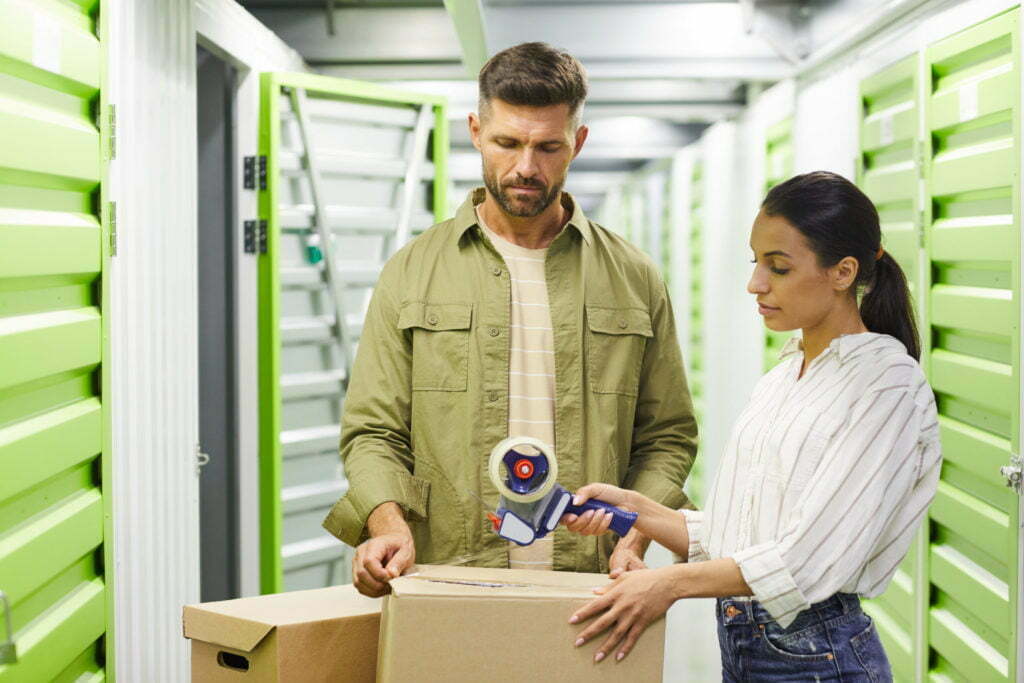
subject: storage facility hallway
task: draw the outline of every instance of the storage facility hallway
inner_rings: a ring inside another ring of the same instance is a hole
[[[0,0],[0,683],[244,681],[606,681],[833,680],[980,683],[1024,680],[1021,235],[1021,4],[992,0]],[[871,201],[878,218],[868,261],[846,248],[826,263],[822,244],[846,227],[798,190],[815,181]],[[881,409],[891,372],[851,399],[849,423],[834,418],[840,395],[814,390],[887,364],[916,379],[913,416]],[[820,326],[772,324],[825,290],[865,320],[816,349]],[[921,350],[872,321],[904,309],[881,279],[854,279],[899,265]],[[849,334],[890,333],[903,363],[858,352]],[[571,494],[595,481],[610,512],[584,513]],[[792,233],[806,263],[763,241]],[[614,648],[586,626],[613,615]],[[802,391],[814,397],[813,413],[791,411]],[[818,541],[809,558],[793,559],[808,537]],[[802,220],[828,224],[812,239]],[[893,464],[906,440],[908,469]],[[818,598],[814,586],[844,575]],[[813,525],[835,516],[831,534]]]

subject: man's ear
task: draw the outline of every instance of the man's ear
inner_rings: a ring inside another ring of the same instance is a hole
[[[832,281],[833,288],[837,291],[845,291],[851,288],[856,281],[859,270],[859,263],[855,257],[847,256],[842,259],[836,264],[829,269],[829,274]]]
[[[582,125],[576,130],[575,141],[575,147],[573,157],[574,160],[580,153],[589,134],[588,126]]]
[[[473,145],[478,151],[481,150],[481,120],[477,114],[471,112],[468,116],[468,125]]]

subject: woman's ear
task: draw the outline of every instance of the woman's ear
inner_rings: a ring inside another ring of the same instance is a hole
[[[856,258],[849,256],[843,258],[836,264],[829,269],[830,278],[834,289],[841,292],[849,290],[853,286],[856,281],[859,270],[859,263]]]

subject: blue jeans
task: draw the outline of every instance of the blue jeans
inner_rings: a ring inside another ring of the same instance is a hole
[[[730,683],[753,681],[849,681],[877,683],[892,681],[891,669],[873,622],[861,609],[858,595],[839,593],[802,611],[788,629],[783,629],[757,601],[719,599],[717,606],[718,633],[722,658],[723,681]]]

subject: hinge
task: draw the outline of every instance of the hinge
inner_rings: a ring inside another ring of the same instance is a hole
[[[244,252],[247,253],[252,254],[256,253],[256,220],[246,220],[244,223]]]
[[[109,252],[110,256],[117,256],[117,219],[116,202],[110,201],[108,205],[109,248]]]
[[[268,239],[267,232],[267,221],[261,218],[258,222],[258,237],[259,253],[266,254],[268,249],[267,244]]]
[[[112,160],[116,158],[117,147],[116,146],[117,133],[116,124],[116,112],[115,105],[109,103],[108,108],[108,160]]]
[[[4,640],[0,641],[0,666],[17,663],[17,655],[13,629],[10,603],[4,591],[0,590],[0,603],[3,607],[5,630],[5,636]]]
[[[246,189],[251,190],[255,189],[255,162],[256,160],[254,156],[245,156],[243,160],[243,188]]]
[[[264,155],[260,155],[258,159],[258,166],[259,188],[261,190],[267,190],[267,157]]]
[[[1011,454],[1010,465],[1001,467],[1000,472],[1006,480],[1006,485],[1019,495],[1024,494],[1024,462],[1020,456]]]

